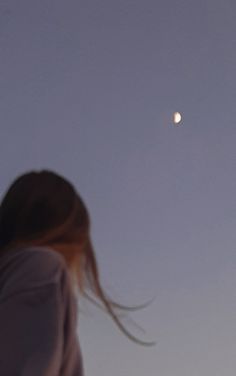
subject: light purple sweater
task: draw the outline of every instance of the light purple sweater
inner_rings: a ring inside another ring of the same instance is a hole
[[[0,376],[83,376],[83,368],[79,342],[76,334],[77,324],[77,303],[72,287],[68,269],[64,259],[60,254],[51,248],[39,247],[22,248],[7,252],[0,257]]]

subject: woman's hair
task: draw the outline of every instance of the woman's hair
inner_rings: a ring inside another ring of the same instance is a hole
[[[91,301],[106,310],[115,322],[121,331],[134,341],[140,344],[147,345],[152,345],[152,342],[145,342],[135,337],[124,327],[119,317],[119,313],[123,310],[134,310],[142,307],[129,307],[121,305],[111,300],[105,293],[100,282],[99,273],[96,259],[90,236],[90,220],[88,211],[82,199],[71,183],[61,176],[53,172],[46,170],[38,172],[29,172],[17,178],[12,184],[4,196],[0,206],[0,255],[16,247],[29,245],[46,246],[53,247],[62,254],[69,269],[70,273],[78,284],[79,289],[82,294]]]

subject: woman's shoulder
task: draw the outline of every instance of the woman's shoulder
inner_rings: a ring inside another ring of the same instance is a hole
[[[65,267],[66,265],[65,260],[61,254],[52,248],[48,247],[40,246],[31,246],[20,249],[14,253],[18,253],[18,259],[31,264],[32,267],[33,265],[37,266],[37,268],[41,267],[45,270],[46,270],[51,267],[56,266],[60,266]]]
[[[0,263],[0,287],[1,293],[16,293],[14,292],[30,289],[35,289],[52,284],[60,284],[61,279],[63,274],[67,273],[67,267],[62,255],[53,249],[46,247],[31,246],[29,247],[20,248],[12,250],[1,258]]]

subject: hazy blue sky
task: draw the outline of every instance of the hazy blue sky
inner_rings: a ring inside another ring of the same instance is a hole
[[[2,193],[15,176],[29,169],[51,168],[71,179],[84,198],[91,212],[93,237],[104,285],[111,294],[125,303],[135,304],[156,296],[154,304],[133,317],[147,330],[145,339],[158,339],[157,347],[150,349],[141,348],[127,340],[104,315],[86,304],[80,316],[79,334],[84,358],[86,375],[141,376],[234,376],[236,367],[236,201],[236,104],[236,82],[235,78],[236,56],[236,2],[232,0],[99,0],[39,0],[1,0],[0,5],[0,152],[1,170],[0,189]],[[183,118],[182,126],[176,127],[171,124],[173,111],[181,111]],[[142,336],[131,323],[130,329]]]

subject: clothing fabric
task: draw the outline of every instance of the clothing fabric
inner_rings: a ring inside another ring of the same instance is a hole
[[[64,257],[51,248],[41,247],[31,247],[6,251],[0,258],[0,375],[9,376],[83,376],[83,370],[82,357],[76,332],[77,328],[77,303],[68,269]]]

